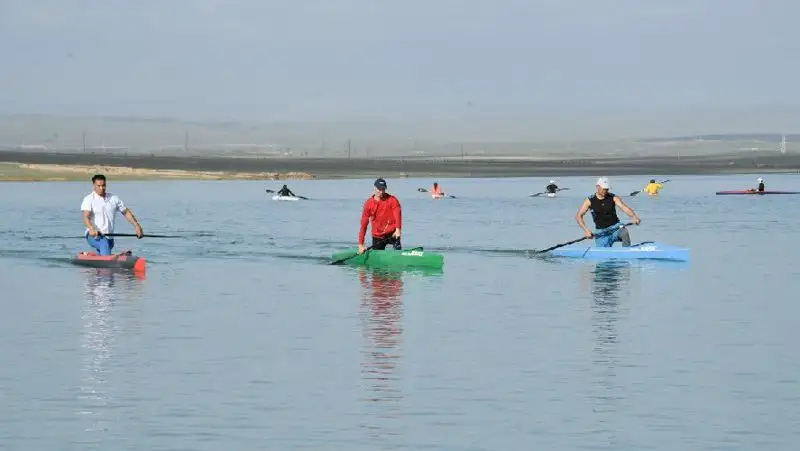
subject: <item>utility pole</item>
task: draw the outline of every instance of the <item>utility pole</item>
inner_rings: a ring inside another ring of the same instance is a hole
[[[352,159],[351,158],[351,141],[349,138],[347,142],[347,146],[348,160]]]
[[[83,148],[83,152],[86,153],[86,134],[85,129],[82,133]]]

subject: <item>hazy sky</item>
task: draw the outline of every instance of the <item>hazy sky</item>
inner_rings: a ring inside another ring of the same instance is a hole
[[[347,116],[431,117],[490,116],[551,112],[584,113],[591,111],[799,104],[800,2],[785,0],[401,0],[293,0],[0,0],[0,113],[47,113],[77,115],[142,115],[270,120]]]

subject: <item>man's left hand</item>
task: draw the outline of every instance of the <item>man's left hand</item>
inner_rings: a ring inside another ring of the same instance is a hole
[[[135,232],[137,236],[138,240],[139,239],[143,238],[144,234],[141,226],[139,225],[138,224],[135,228]]]
[[[401,233],[400,229],[395,229],[395,230],[392,235],[395,238],[400,238],[401,234]]]

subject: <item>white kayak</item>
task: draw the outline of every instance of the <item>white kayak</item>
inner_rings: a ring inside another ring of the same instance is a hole
[[[556,194],[554,193],[547,193],[546,195],[551,198],[555,197]]]
[[[601,260],[606,259],[620,259],[624,260],[639,259],[673,260],[688,261],[690,250],[686,248],[674,246],[662,243],[648,241],[626,247],[617,246],[611,247],[600,247],[575,245],[561,248],[551,251],[551,255],[559,257],[566,257]]]
[[[288,196],[276,195],[272,197],[272,200],[281,201],[297,201],[301,199],[298,197],[292,196]]]

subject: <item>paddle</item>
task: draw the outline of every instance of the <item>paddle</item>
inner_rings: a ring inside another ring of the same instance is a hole
[[[556,245],[546,249],[533,252],[536,254],[548,252],[561,247],[580,242],[589,238],[584,236],[578,239]],[[603,233],[599,234],[594,234],[593,238],[594,237],[603,236],[613,233],[620,228],[630,226],[635,223],[629,222],[618,228],[613,230],[607,231]]]
[[[109,234],[98,234],[98,237],[106,236],[107,237],[137,237],[137,234],[117,233],[113,233]],[[142,238],[186,238],[186,236],[164,235],[153,235],[145,234]],[[85,239],[87,235],[84,235],[79,237],[73,236],[47,236],[42,238],[55,239]]]
[[[630,193],[630,196],[634,196],[640,193],[643,190],[638,190]],[[671,179],[667,179],[660,182],[659,183],[663,184],[669,182],[670,180]]]
[[[96,236],[101,237],[103,236],[108,237],[137,237],[137,234],[124,233],[120,233],[100,234],[100,233]],[[156,234],[156,235],[145,234],[142,238],[185,238],[185,236],[167,235],[160,235]],[[79,237],[60,237],[63,238],[86,238],[87,234]],[[53,238],[60,238],[58,237],[50,237]]]
[[[294,197],[300,198],[301,199],[308,200],[310,199],[304,196],[295,195]],[[268,193],[275,193],[276,191],[269,189],[264,190]]]
[[[528,197],[537,197],[543,194],[546,194],[546,192],[538,192],[540,193],[533,194]],[[557,191],[568,190],[571,188],[557,188],[556,192]]]
[[[418,191],[421,192],[428,192],[428,190],[424,188],[418,188]],[[444,195],[447,197],[454,198],[455,200],[456,196],[450,195],[449,195]]]
[[[100,236],[117,237],[137,237],[137,234],[121,233],[112,233],[110,234],[103,234]],[[148,238],[182,238],[182,236],[168,235],[156,235],[144,234],[143,238],[147,237]]]
[[[343,259],[337,260],[330,263],[328,264],[332,265],[335,265],[340,264],[346,261],[359,255],[361,255],[357,252],[352,255]],[[379,242],[372,245],[366,248],[365,248],[364,252],[366,252],[372,249],[375,245],[384,243],[385,242],[391,239],[392,237],[390,236],[379,241]]]

